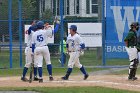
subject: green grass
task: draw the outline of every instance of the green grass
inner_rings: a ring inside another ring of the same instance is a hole
[[[21,76],[22,74],[22,70],[24,69],[1,69],[0,71],[0,75],[1,77],[8,76]],[[60,75],[64,75],[66,73],[67,69],[68,68],[53,68],[53,75],[55,76]],[[106,68],[86,68],[86,69],[88,73],[96,71],[108,69]],[[82,74],[78,68],[74,68],[72,74],[73,75]],[[44,76],[48,75],[47,69],[45,67],[43,70],[43,74]],[[30,68],[27,73],[28,76],[29,74]]]
[[[23,88],[25,87],[19,88],[15,88],[15,87],[13,88],[0,88],[0,90],[13,90],[23,91],[21,90],[30,91],[37,91],[43,93],[77,93],[139,93],[137,92],[130,91],[115,89],[111,88],[97,87],[67,87],[51,88],[45,87]],[[0,69],[0,77],[11,76],[21,76],[23,68],[19,68],[19,51],[13,51],[13,68],[18,68],[16,69],[9,69],[9,56],[9,51],[2,50],[0,53],[0,67],[3,68],[8,68],[8,69]],[[80,57],[80,62],[85,66],[97,66],[102,65],[102,59],[97,59],[96,56],[96,52],[95,50],[85,51],[85,55]],[[60,56],[61,55],[51,55],[51,59],[53,67],[53,75],[55,76],[59,75],[64,75],[66,73],[67,69],[67,63],[65,64],[63,68],[62,69],[60,62],[59,64],[58,60]],[[129,59],[108,59],[107,61],[107,65],[129,65],[128,60]],[[105,70],[110,68],[86,68],[87,72],[90,73],[100,70]],[[73,75],[81,74],[80,70],[78,68],[74,68],[72,74]],[[47,73],[45,62],[44,61],[43,72],[43,76],[44,76],[48,75],[48,71]],[[127,71],[129,70],[123,70],[125,71],[115,72],[112,74],[125,74],[129,73]],[[23,67],[25,63],[24,64],[25,60],[24,51],[23,52],[22,60],[23,62]],[[140,74],[140,70],[138,68],[138,74]],[[67,62],[69,57],[67,55]],[[28,76],[29,74],[29,70],[27,74]]]
[[[140,92],[131,91],[116,89],[111,88],[99,87],[52,87],[54,88],[46,87],[36,87],[32,88],[0,88],[1,92],[3,89],[3,91],[7,90],[18,91],[34,91],[44,93],[138,93]]]
[[[96,52],[98,51],[94,50],[86,50],[84,55],[82,56],[80,56],[80,60],[81,64],[83,64],[85,66],[101,66],[102,64],[102,59],[97,59]],[[9,55],[10,57],[9,52],[8,50],[1,50],[0,55],[0,60],[1,58],[0,64],[0,68],[7,68],[11,67],[9,65]],[[127,65],[129,64],[128,61],[129,63],[128,59],[107,59],[106,61],[106,65],[112,65],[110,66],[115,65],[121,65],[119,66],[123,65]],[[20,66],[20,59],[19,52],[18,50],[14,50],[12,53],[12,57],[13,61],[12,59],[13,68],[19,68]],[[51,61],[53,66],[56,67],[61,67],[61,65],[58,60],[60,57],[60,55],[51,55]],[[22,53],[22,63],[24,67],[25,62],[25,58],[24,51]],[[67,61],[65,65],[63,66],[66,67],[67,67],[67,64],[69,57],[67,54]],[[44,64],[45,66],[45,61]]]
[[[128,75],[128,69],[124,70],[118,72],[114,72],[110,74],[113,74],[124,75]],[[140,75],[140,68],[138,68],[137,71],[136,75]]]

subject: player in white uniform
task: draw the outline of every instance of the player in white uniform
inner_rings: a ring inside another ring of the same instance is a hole
[[[77,26],[75,25],[71,25],[70,28],[70,34],[68,35],[66,43],[67,51],[69,53],[70,57],[68,63],[68,68],[65,76],[61,78],[63,79],[61,80],[68,80],[69,76],[71,73],[74,65],[79,68],[84,75],[84,80],[86,80],[87,79],[89,75],[88,74],[84,68],[82,64],[80,64],[79,58],[81,51],[84,51],[82,50],[86,47],[85,46],[84,42],[83,42],[81,37],[80,36],[77,32]]]
[[[29,67],[31,66],[32,60],[33,60],[31,55],[32,53],[32,47],[31,49],[32,45],[32,41],[31,43],[32,36],[34,32],[34,30],[35,32],[37,28],[36,25],[37,21],[35,20],[26,32],[28,34],[28,38],[27,47],[25,49],[25,65],[23,70],[23,74],[22,75],[21,80],[26,82],[27,81],[29,80],[25,77]],[[37,73],[37,65],[34,64],[34,80],[37,81],[38,80]]]
[[[53,30],[50,28],[44,29],[44,22],[40,21],[38,22],[37,23],[37,31],[33,34],[32,41],[32,51],[34,54],[35,63],[36,63],[38,67],[39,81],[39,82],[43,82],[42,73],[43,58],[44,58],[47,66],[47,68],[49,75],[49,80],[51,81],[53,80],[52,73],[52,67],[51,63],[49,50],[47,44],[46,45],[47,39],[48,37],[52,37],[53,33],[56,33],[58,30],[59,24],[56,24],[56,26],[54,30]]]

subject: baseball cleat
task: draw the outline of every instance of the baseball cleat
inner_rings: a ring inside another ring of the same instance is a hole
[[[37,76],[35,76],[34,79],[34,81],[38,81],[39,80]]]
[[[43,79],[38,79],[39,83],[43,83]]]
[[[53,81],[54,80],[52,76],[50,76],[49,79],[51,81]]]
[[[62,80],[68,80],[68,78],[64,76],[65,77],[61,77]]]
[[[137,77],[131,77],[133,78],[128,78],[128,80],[130,80],[134,81],[138,79]]]
[[[84,80],[86,80],[89,76],[87,73],[84,77]]]
[[[30,81],[25,77],[21,77],[21,80],[25,82],[26,82]]]

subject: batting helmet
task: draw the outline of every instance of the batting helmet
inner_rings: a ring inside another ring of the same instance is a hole
[[[72,29],[73,31],[77,31],[77,26],[75,25],[71,25],[69,29]]]
[[[44,27],[44,22],[43,21],[39,21],[36,23],[37,29],[43,29]]]
[[[139,26],[140,26],[138,22],[132,22],[130,26],[132,28],[136,28],[136,30],[139,30]]]

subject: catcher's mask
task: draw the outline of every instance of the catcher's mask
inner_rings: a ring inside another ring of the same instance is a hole
[[[136,28],[137,32],[139,30],[139,26],[140,26],[138,22],[134,22],[130,25],[131,29]]]

